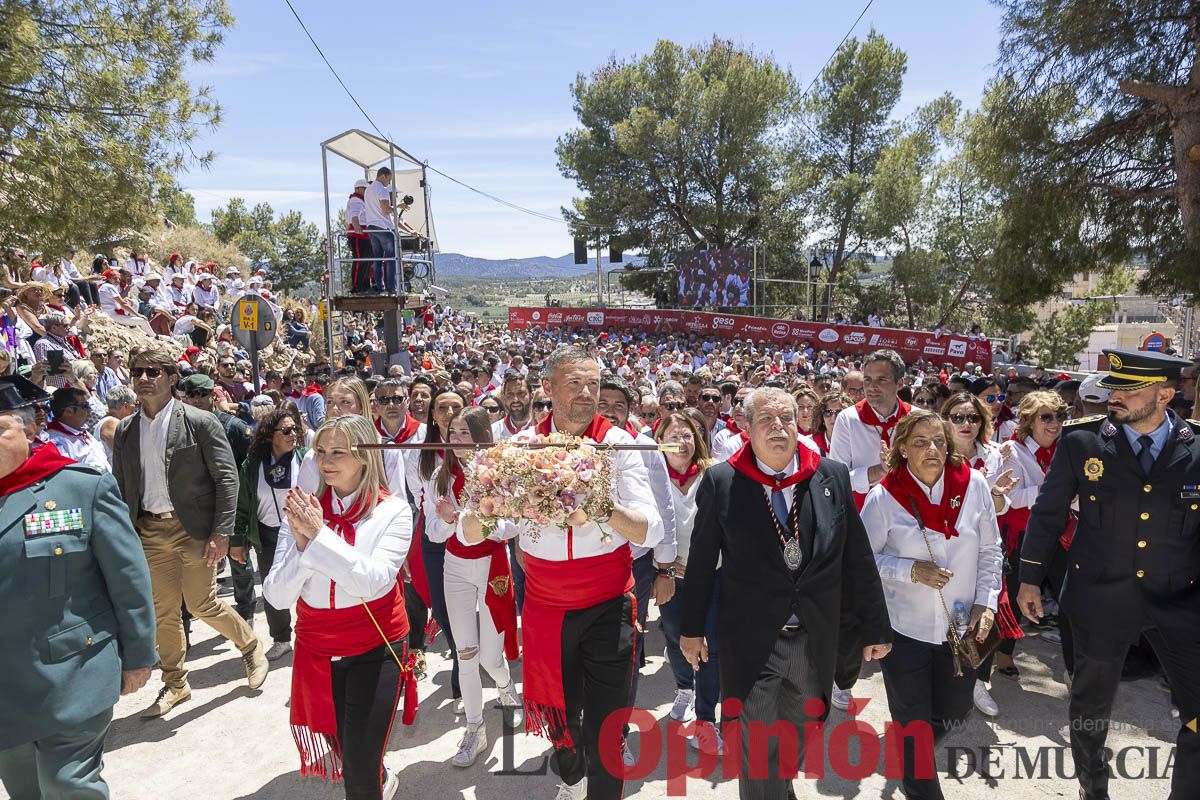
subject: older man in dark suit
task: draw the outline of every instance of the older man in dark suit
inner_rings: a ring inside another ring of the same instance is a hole
[[[136,354],[131,361],[131,377],[142,410],[120,422],[114,439],[113,470],[141,540],[150,569],[156,615],[158,648],[165,683],[155,702],[141,713],[144,718],[161,716],[191,697],[185,665],[186,648],[180,605],[185,602],[189,611],[234,643],[242,654],[250,687],[257,690],[266,679],[268,665],[262,645],[248,624],[216,595],[216,564],[227,554],[229,536],[233,531],[239,478],[230,446],[219,422],[210,414],[177,401],[172,397],[178,378],[178,363],[165,348],[155,345]]]
[[[891,629],[879,576],[866,533],[856,509],[846,466],[798,445],[796,401],[782,389],[760,388],[744,400],[750,442],[726,462],[707,470],[698,491],[696,519],[684,588],[680,647],[695,668],[708,657],[703,632],[719,556],[723,585],[718,606],[718,630],[721,641],[721,680],[724,697],[741,701],[742,762],[739,789],[742,800],[783,800],[791,795],[789,776],[781,775],[781,767],[799,764],[801,758],[779,757],[780,738],[760,735],[777,721],[791,722],[802,744],[803,724],[816,719],[804,705],[810,697],[822,700],[821,719],[828,710],[842,619],[857,619],[866,660],[881,658],[890,650]],[[760,761],[766,747],[767,775],[751,772],[750,764]]]

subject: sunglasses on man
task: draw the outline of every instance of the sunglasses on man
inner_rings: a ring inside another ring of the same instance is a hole
[[[212,394],[212,390],[202,389],[191,389],[186,391],[186,396],[193,399],[204,398]]]
[[[672,412],[679,411],[684,408],[684,404],[679,402],[667,402],[661,404],[661,409]]]
[[[156,367],[132,367],[130,371],[131,376],[135,378],[147,377],[155,380],[163,374],[163,369]]]
[[[547,400],[545,401],[533,401],[532,407],[536,410],[552,410],[552,401]]]
[[[407,397],[402,395],[390,395],[392,396],[380,397],[375,398],[375,402],[382,406],[393,405],[402,405],[407,401]]]

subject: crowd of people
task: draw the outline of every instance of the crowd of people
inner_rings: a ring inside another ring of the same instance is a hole
[[[1146,354],[1112,353],[1110,373],[1085,378],[905,362],[888,350],[853,356],[812,347],[619,330],[509,329],[431,305],[401,333],[403,349],[388,365],[379,357],[269,371],[253,386],[233,346],[175,356],[157,337],[127,354],[77,351],[65,319],[40,315],[30,358],[0,349],[0,493],[30,492],[25,458],[86,483],[94,499],[56,503],[29,495],[34,518],[0,515],[26,541],[26,560],[65,551],[72,569],[104,573],[106,615],[62,608],[62,576],[54,567],[26,587],[0,583],[0,604],[24,596],[53,610],[26,625],[50,650],[10,648],[1,656],[6,674],[53,675],[26,692],[36,705],[58,681],[98,683],[85,737],[50,745],[84,717],[72,711],[23,728],[0,711],[0,777],[14,797],[69,792],[100,797],[100,745],[118,692],[136,691],[158,667],[163,685],[141,716],[153,721],[188,700],[188,618],[202,619],[237,646],[252,690],[288,655],[292,656],[290,723],[303,774],[343,779],[347,798],[392,798],[400,779],[382,758],[395,713],[411,724],[439,635],[451,657],[450,685],[463,731],[452,766],[469,770],[487,750],[484,673],[501,708],[553,743],[558,798],[619,798],[625,782],[604,752],[635,763],[627,732],[602,725],[609,716],[662,699],[637,696],[655,605],[675,686],[670,718],[688,724],[690,748],[723,754],[729,699],[739,700],[743,767],[755,746],[749,723],[804,723],[850,706],[864,662],[879,660],[892,719],[932,726],[929,741],[905,741],[903,787],[908,798],[941,798],[941,786],[919,766],[973,709],[988,717],[1004,713],[989,690],[992,678],[1021,679],[1014,652],[1028,631],[1061,643],[1072,721],[1105,721],[1127,651],[1146,633],[1186,720],[1200,714],[1190,643],[1163,636],[1200,615],[1195,593],[1200,457],[1192,448],[1197,363]],[[513,519],[488,530],[465,501],[473,445],[524,440],[557,431],[609,445],[648,447],[611,450],[619,474],[605,515],[560,525]],[[1107,798],[1102,723],[1072,737],[1084,798]],[[770,740],[767,775],[740,774],[741,797],[781,800],[794,795],[777,739]],[[1146,610],[1106,649],[1090,592]],[[1200,769],[1199,748],[1182,733],[1175,765],[1176,792]],[[213,277],[172,260],[167,282],[212,286]],[[1114,517],[1131,521],[1129,550],[1109,541]],[[253,632],[259,580],[270,643]],[[226,288],[207,309],[225,315],[233,289]],[[155,275],[146,268],[130,280],[142,293]],[[227,595],[216,578],[225,558],[230,568]],[[989,651],[974,664],[966,639]],[[91,502],[116,520],[102,529]],[[120,657],[90,665],[100,648]],[[365,316],[360,339],[378,334]],[[123,283],[121,268],[98,289]],[[95,769],[60,770],[65,760]],[[378,443],[429,447],[371,449]],[[60,338],[66,356],[49,357]]]

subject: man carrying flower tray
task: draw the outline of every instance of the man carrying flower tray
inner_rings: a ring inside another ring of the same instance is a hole
[[[553,403],[553,412],[534,429],[516,434],[511,442],[551,439],[564,445],[543,450],[497,447],[478,458],[468,484],[468,501],[457,534],[465,544],[517,536],[525,556],[526,594],[523,618],[523,682],[527,731],[547,736],[556,746],[551,766],[561,779],[556,800],[617,800],[623,793],[623,777],[606,769],[605,762],[621,769],[621,724],[610,723],[601,742],[600,731],[607,718],[627,707],[632,679],[635,615],[630,543],[652,548],[664,535],[641,453],[592,445],[633,444],[633,438],[597,414],[600,382],[598,363],[579,347],[561,346],[545,359],[541,384]]]

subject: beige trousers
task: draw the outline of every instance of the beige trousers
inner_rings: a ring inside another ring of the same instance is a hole
[[[185,636],[182,622],[181,603],[185,603],[193,617],[203,621],[234,644],[243,655],[251,651],[259,641],[251,627],[226,603],[217,597],[215,567],[208,566],[205,557],[206,540],[191,538],[177,518],[160,519],[143,515],[137,526],[150,572],[157,627],[157,646],[164,683],[173,688],[181,688],[187,681]]]

